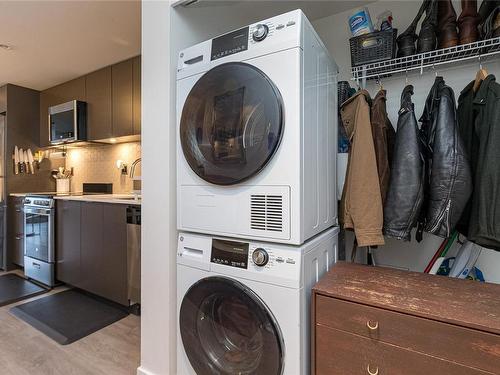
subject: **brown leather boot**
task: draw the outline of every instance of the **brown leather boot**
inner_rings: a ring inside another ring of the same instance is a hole
[[[461,0],[462,12],[458,18],[459,40],[459,44],[466,44],[474,42],[478,40],[479,38],[478,23],[479,25],[480,19],[477,10],[477,0]]]
[[[451,0],[438,0],[438,47],[439,49],[451,47],[458,45],[458,36],[456,22],[456,13],[453,7]]]

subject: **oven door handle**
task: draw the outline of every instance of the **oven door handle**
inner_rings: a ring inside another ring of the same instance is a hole
[[[25,207],[24,210],[25,214],[35,214],[39,215],[48,216],[52,215],[52,210],[50,209],[39,208]]]

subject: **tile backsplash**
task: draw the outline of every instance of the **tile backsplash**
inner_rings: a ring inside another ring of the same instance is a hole
[[[120,170],[116,166],[117,160],[121,160],[127,165],[128,173],[134,160],[141,157],[141,146],[140,142],[125,143],[112,145],[92,145],[79,148],[68,149],[66,157],[66,168],[73,168],[74,175],[71,180],[71,191],[76,192],[82,191],[83,182],[98,183],[113,183],[113,193],[130,193],[133,188],[133,183],[129,175],[122,175]],[[136,166],[135,176],[141,176],[141,162]]]

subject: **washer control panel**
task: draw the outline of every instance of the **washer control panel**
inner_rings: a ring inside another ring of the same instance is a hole
[[[300,252],[291,250],[285,246],[282,248],[275,245],[259,244],[250,243],[249,250],[249,269],[251,268],[262,271],[267,270],[271,271],[274,270],[281,270],[294,268],[300,264]]]

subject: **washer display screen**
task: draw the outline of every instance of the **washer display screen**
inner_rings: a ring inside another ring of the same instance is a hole
[[[248,260],[249,244],[231,241],[214,239],[212,241],[211,262],[213,263],[226,265],[234,267],[247,269],[248,265]]]

